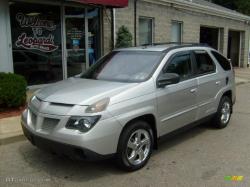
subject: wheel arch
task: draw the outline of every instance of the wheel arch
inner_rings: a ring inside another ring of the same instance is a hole
[[[154,149],[157,149],[158,147],[157,139],[158,136],[156,120],[155,116],[152,114],[146,114],[139,116],[132,119],[127,122],[124,126],[120,134],[119,138],[119,140],[121,136],[125,129],[134,123],[134,122],[139,121],[143,121],[148,123],[152,130],[153,134],[154,142],[154,146],[153,144]]]
[[[222,96],[222,97],[225,96],[229,97],[231,100],[232,101],[233,101],[232,94],[232,90],[228,90],[225,92],[224,93]]]
[[[232,90],[228,90],[225,92],[224,93],[221,98],[225,97],[224,96],[228,97],[231,101],[232,105],[231,103],[231,113],[233,113],[233,94]]]

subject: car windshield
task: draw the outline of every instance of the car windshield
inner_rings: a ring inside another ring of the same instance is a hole
[[[80,77],[83,78],[89,79],[102,80],[120,82],[142,82],[148,79],[154,71],[160,62],[163,56],[163,52],[137,51],[114,51],[109,54],[100,60],[94,65],[85,73]]]

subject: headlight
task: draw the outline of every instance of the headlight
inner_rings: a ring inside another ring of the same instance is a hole
[[[36,97],[34,94],[30,97],[29,102],[30,104]]]
[[[36,90],[31,96],[30,95],[29,103],[35,99],[37,94],[41,89]]]
[[[103,99],[93,104],[88,107],[87,108],[85,111],[87,113],[96,113],[104,111],[107,107],[110,101],[110,99],[108,98],[104,98],[106,99]]]
[[[71,129],[79,130],[81,132],[87,132],[92,128],[93,128],[96,123],[98,122],[101,117],[102,116],[92,116],[90,117],[71,117],[67,123],[66,126],[66,128]]]

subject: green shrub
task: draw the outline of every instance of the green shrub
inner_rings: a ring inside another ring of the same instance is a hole
[[[132,39],[133,39],[132,35],[127,27],[123,26],[121,26],[118,31],[117,34],[116,44],[116,48],[124,48],[131,47],[132,45]]]
[[[27,84],[25,79],[22,76],[10,73],[1,73],[0,71],[0,108],[2,108],[9,107],[7,108],[14,107],[19,107],[25,104],[26,100],[26,88]]]

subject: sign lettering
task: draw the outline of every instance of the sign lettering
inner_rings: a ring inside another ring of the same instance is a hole
[[[23,13],[19,13],[16,15],[16,19],[19,24],[21,28],[31,28],[32,30],[33,35],[28,37],[27,33],[24,32],[19,35],[16,42],[15,43],[18,48],[21,47],[27,49],[33,49],[38,50],[44,52],[52,52],[58,49],[58,48],[57,44],[56,46],[54,40],[54,35],[51,34],[51,33],[46,36],[44,36],[44,30],[51,32],[55,30],[56,30],[56,26],[53,21],[42,19],[38,17],[40,16],[30,16],[24,15]]]

